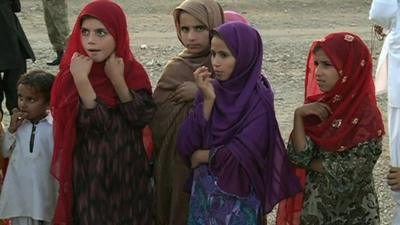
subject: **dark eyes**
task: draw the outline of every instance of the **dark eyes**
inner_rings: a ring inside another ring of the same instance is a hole
[[[226,52],[221,52],[220,55],[223,59],[224,58],[228,57],[228,54],[224,53]]]
[[[206,28],[205,26],[197,26],[196,29],[197,32],[201,32],[207,29]]]
[[[107,35],[109,33],[106,30],[102,29],[99,29],[95,30],[95,32],[96,36],[101,37],[103,37]],[[82,36],[89,36],[90,32],[88,29],[84,28],[82,28],[81,32]]]
[[[206,30],[206,27],[204,26],[197,26],[194,28],[196,32],[202,32]],[[180,31],[186,33],[190,31],[190,28],[185,26],[184,26],[180,28],[182,30]]]
[[[81,33],[83,36],[88,36],[89,34],[89,30],[85,29],[83,29],[82,28]]]
[[[21,102],[22,101],[24,100],[29,102],[32,103],[36,101],[34,98],[25,98],[21,96],[18,96],[18,98]]]
[[[213,50],[211,50],[211,54],[213,58],[214,57],[218,54],[219,57],[224,58],[226,58],[230,55],[228,53],[224,52],[216,52]]]
[[[104,37],[107,33],[105,30],[99,29],[101,30],[96,30],[96,35],[100,37]]]
[[[321,64],[323,66],[330,67],[328,66],[333,66],[330,62],[324,61],[319,61],[321,62],[315,61],[314,60],[314,65],[317,66]]]
[[[181,32],[185,32],[185,33],[189,31],[189,28],[187,27],[181,27]]]

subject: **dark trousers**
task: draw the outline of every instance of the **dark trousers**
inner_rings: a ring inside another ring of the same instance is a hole
[[[18,106],[17,84],[17,82],[22,74],[26,73],[26,63],[25,65],[15,69],[11,69],[0,71],[0,107],[1,113],[3,114],[2,104],[4,97],[5,99],[6,107],[10,114],[11,114],[13,108],[17,108]]]

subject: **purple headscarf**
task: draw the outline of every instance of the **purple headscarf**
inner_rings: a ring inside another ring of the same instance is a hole
[[[210,149],[209,169],[211,173],[217,177],[219,187],[225,192],[241,197],[246,197],[253,190],[261,202],[265,213],[270,212],[276,203],[300,191],[299,183],[288,160],[286,152],[275,115],[272,91],[268,82],[261,73],[263,54],[262,41],[258,32],[250,26],[240,22],[230,22],[220,26],[213,32],[224,41],[230,49],[236,60],[236,64],[230,80],[224,81],[214,81],[214,87],[216,98],[210,118],[207,122],[203,117],[203,98],[201,94],[197,97],[195,108],[183,125],[178,138],[178,148],[183,158],[190,164],[190,158],[193,152],[199,149]]]

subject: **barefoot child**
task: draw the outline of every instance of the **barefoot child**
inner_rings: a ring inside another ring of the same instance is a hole
[[[151,183],[150,165],[142,141],[142,129],[151,120],[155,107],[151,97],[151,85],[147,74],[142,66],[134,57],[130,49],[126,17],[121,7],[113,1],[99,0],[87,4],[78,17],[65,54],[61,63],[61,69],[56,79],[51,103],[55,122],[55,151],[53,160],[52,171],[60,183],[60,193],[55,218],[55,224],[75,224],[84,225],[105,224],[154,225],[153,204],[153,189]]]
[[[264,214],[270,212],[276,203],[300,191],[300,186],[290,166],[275,116],[273,94],[269,83],[261,73],[263,54],[262,41],[259,32],[242,22],[231,22],[220,26],[212,33],[211,48],[213,73],[205,66],[201,67],[194,72],[195,79],[200,91],[193,110],[183,124],[178,137],[178,144],[179,152],[187,165],[193,169],[194,175],[190,202],[189,225],[200,225],[217,224],[232,225],[236,224],[261,225]]]
[[[299,167],[305,170],[306,175],[300,178],[305,182],[304,201],[300,195],[295,199],[280,204],[278,216],[278,224],[322,224],[326,225],[347,224],[358,224],[379,225],[379,208],[373,180],[373,169],[382,151],[382,136],[384,132],[384,127],[380,111],[377,106],[374,84],[372,78],[372,58],[368,47],[359,37],[353,34],[344,32],[331,34],[323,39],[313,42],[310,51],[307,64],[305,90],[305,104],[296,109],[294,113],[294,123],[288,146],[289,158]]]
[[[10,218],[13,225],[40,225],[38,224],[50,225],[53,219],[54,212],[58,190],[56,180],[50,175],[50,168],[53,152],[53,122],[51,114],[49,112],[50,94],[54,78],[52,74],[39,70],[29,72],[21,77],[17,83],[18,103],[18,109],[12,114],[10,124],[5,133],[4,140],[2,144],[2,151],[5,157],[10,158],[4,183],[0,197],[0,218]]]

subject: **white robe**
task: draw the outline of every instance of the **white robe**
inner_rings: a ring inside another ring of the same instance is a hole
[[[400,108],[400,91],[398,87],[400,87],[400,65],[400,21],[400,6],[398,0],[373,0],[370,12],[370,20],[379,25],[389,32],[385,40],[378,62],[378,64],[375,76],[375,82],[377,93],[381,93],[388,90],[389,106]]]
[[[29,217],[35,220],[42,220],[47,222],[51,222],[53,218],[56,205],[58,190],[58,185],[56,181],[50,174],[50,168],[52,159],[54,143],[51,113],[37,124],[32,152],[30,150],[30,142],[32,131],[32,123],[25,120],[13,135],[6,131],[2,145],[2,150],[4,157],[10,157],[10,159],[0,197],[0,218],[25,217]]]
[[[379,25],[389,32],[384,42],[378,62],[375,78],[375,83],[377,94],[388,91],[388,106],[389,142],[391,157],[391,164],[396,167],[400,167],[400,5],[399,0],[373,0],[372,3],[370,13],[370,20]],[[393,222],[394,225],[400,225],[400,192],[393,192],[393,198],[397,205]]]

